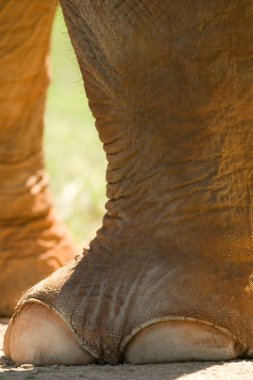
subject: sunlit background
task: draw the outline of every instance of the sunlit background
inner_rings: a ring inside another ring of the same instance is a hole
[[[105,155],[94,124],[94,120],[88,107],[87,99],[85,98],[81,76],[60,9],[58,9],[54,24],[52,39],[52,66],[53,78],[48,95],[46,118],[45,145],[46,155],[46,161],[51,181],[51,185],[59,215],[64,219],[79,246],[93,238],[96,231],[100,226],[105,204]]]

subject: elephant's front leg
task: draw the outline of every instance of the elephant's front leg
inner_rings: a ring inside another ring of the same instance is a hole
[[[181,360],[225,360],[251,353],[253,344],[252,323],[253,297],[252,185],[253,149],[253,82],[252,59],[253,54],[252,1],[195,1],[145,0],[141,1],[61,0],[67,25],[80,65],[92,112],[96,118],[96,125],[107,155],[107,211],[102,225],[85,256],[70,264],[36,286],[24,296],[10,325],[5,340],[7,355],[21,362],[29,361],[40,364],[57,362],[68,363],[88,363],[96,360],[116,363],[124,360],[135,363],[158,362]],[[56,323],[62,336],[68,335],[66,349],[72,345],[83,348],[84,356],[80,360],[79,353],[68,361],[68,354],[54,345],[49,355],[47,349],[49,342],[55,340],[51,332]],[[40,321],[40,309],[45,314],[43,329],[30,344]]]
[[[52,205],[48,190],[48,179],[44,167],[42,139],[43,137],[45,98],[49,80],[48,67],[48,53],[51,28],[56,6],[56,1],[47,0],[42,2],[35,0],[0,0],[0,142],[0,287],[1,291],[0,302],[0,316],[9,316],[13,313],[16,302],[26,290],[74,257],[75,253],[75,248],[63,225],[57,221]]]

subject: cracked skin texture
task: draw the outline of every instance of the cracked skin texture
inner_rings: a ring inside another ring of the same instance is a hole
[[[253,343],[252,322],[253,263],[252,224],[253,108],[253,61],[253,10],[252,1],[240,0],[190,1],[186,0],[142,1],[62,0],[61,3],[71,39],[79,62],[91,110],[96,120],[96,126],[107,156],[107,192],[108,200],[102,226],[87,252],[34,287],[24,295],[17,307],[13,323],[22,315],[22,310],[30,303],[42,302],[57,312],[75,333],[80,345],[101,362],[117,363],[124,360],[124,354],[120,349],[121,342],[136,327],[153,319],[169,316],[202,320],[225,329],[244,347],[243,354],[251,356]]]

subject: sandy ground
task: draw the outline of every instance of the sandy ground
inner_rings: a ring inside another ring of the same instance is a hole
[[[61,366],[35,367],[27,364],[19,366],[3,358],[2,345],[3,336],[8,322],[0,319],[0,380],[8,380],[12,379],[19,380],[27,379],[42,380],[52,379],[61,380],[69,379],[77,380],[82,378],[88,380],[116,380],[120,379],[125,380],[174,380],[178,379],[189,380],[253,380],[253,361],[242,361],[244,360],[230,362],[212,363],[207,362],[203,363],[178,363],[158,365],[152,365],[138,366],[128,365],[112,366],[108,365],[104,366],[93,365],[91,366],[80,366],[76,367],[72,366],[67,367]]]

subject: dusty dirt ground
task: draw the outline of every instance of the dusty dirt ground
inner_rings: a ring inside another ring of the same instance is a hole
[[[120,379],[125,380],[174,380],[178,379],[189,380],[253,380],[253,361],[242,361],[244,360],[230,362],[212,363],[208,362],[202,363],[178,363],[157,365],[135,366],[131,365],[109,366],[111,365],[101,366],[96,365],[88,366],[70,367],[61,366],[35,367],[27,364],[19,366],[4,359],[2,349],[2,343],[3,337],[7,324],[7,320],[0,320],[0,380],[8,380],[12,379],[17,380],[29,379],[40,380],[54,379],[59,380],[77,380],[82,378],[86,380],[116,380]]]

